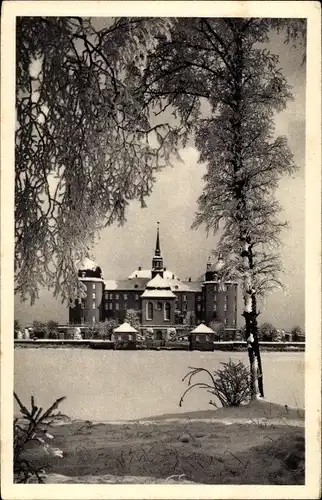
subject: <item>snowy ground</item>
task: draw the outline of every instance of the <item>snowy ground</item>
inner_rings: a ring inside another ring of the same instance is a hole
[[[199,390],[193,391],[187,396],[182,407],[178,407],[179,399],[186,387],[182,380],[189,367],[205,367],[212,371],[218,369],[221,363],[230,360],[248,362],[247,352],[216,352],[212,353],[192,352],[141,351],[96,351],[88,349],[15,349],[15,390],[23,401],[28,404],[32,393],[35,397],[37,403],[44,407],[51,404],[55,398],[63,396],[67,397],[60,409],[72,418],[95,421],[115,421],[147,418],[151,416],[210,409],[209,400],[211,395]],[[265,400],[291,407],[304,407],[304,353],[285,353],[267,352],[262,354],[264,376]]]

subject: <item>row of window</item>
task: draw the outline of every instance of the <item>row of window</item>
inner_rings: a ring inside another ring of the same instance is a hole
[[[113,304],[111,303],[105,303],[105,310],[112,310],[113,308]],[[217,311],[217,305],[215,302],[213,305],[213,311]],[[119,304],[120,303],[116,303],[115,305],[115,309],[118,310],[120,309]],[[200,311],[202,310],[201,304],[198,304],[197,306],[197,310]],[[81,303],[81,308],[84,309],[85,307],[85,303],[83,300]],[[224,307],[224,311],[228,311],[228,306],[225,302]],[[94,301],[92,304],[92,309],[96,309],[96,305]],[[161,310],[162,309],[162,305],[161,303],[157,303],[160,304],[160,309],[157,308],[157,310]],[[184,309],[185,310],[187,310],[187,304],[185,304]],[[93,299],[95,299],[95,294],[93,294]],[[125,306],[127,305],[126,303]]]
[[[152,321],[153,320],[154,310],[153,303],[149,301],[146,305],[146,320]],[[171,311],[171,307],[169,303],[165,303],[163,308],[164,312],[164,320],[166,321],[170,321],[171,317],[170,318]],[[156,310],[158,311],[162,311],[162,303],[157,301],[156,306]]]
[[[227,285],[223,284],[224,285],[219,285],[215,284],[213,289],[214,289],[215,292],[220,291],[224,292],[228,291],[229,287]]]
[[[113,299],[114,298],[114,294],[113,293],[107,294],[109,293],[105,293],[105,297],[111,299]],[[227,285],[222,285],[220,291],[226,292],[228,289]],[[219,285],[215,284],[214,286],[214,290],[215,292],[219,291]],[[183,301],[187,301],[187,295],[183,295]],[[118,300],[119,298],[119,294],[117,293],[116,292],[115,297],[115,299]],[[94,291],[96,287],[95,283],[92,283],[92,288]],[[200,301],[201,299],[201,295],[197,296],[197,300]],[[124,294],[123,296],[126,301],[127,295],[128,294]],[[138,300],[138,295],[137,293],[135,297],[137,297],[136,300]],[[83,277],[85,277],[85,273],[83,273]],[[227,296],[225,296],[225,300],[227,300]]]
[[[108,300],[113,300],[111,299],[119,300],[119,297],[120,298],[118,293],[114,295],[113,293],[107,294],[109,293],[105,293],[105,299]],[[127,294],[123,294],[122,296],[124,300],[125,301],[126,301],[128,297]],[[135,294],[135,300],[139,300],[139,294]]]
[[[105,295],[105,299],[108,300],[113,300],[111,299],[119,300],[120,296],[118,293],[114,295],[115,294],[109,293],[111,294],[106,293]],[[127,293],[122,295],[124,301],[127,301],[128,297]],[[135,294],[135,299],[136,301],[139,300],[139,294]],[[185,295],[183,295],[183,301],[186,302],[187,302],[187,296]],[[224,301],[227,302],[228,302],[228,295],[225,295],[224,297]],[[200,302],[201,300],[201,296],[197,296],[197,301]],[[217,297],[215,294],[214,299],[215,303],[217,301]],[[95,298],[95,292],[93,292],[93,298]],[[176,299],[176,303],[177,302],[180,300]],[[236,298],[235,296],[235,300],[236,302]]]

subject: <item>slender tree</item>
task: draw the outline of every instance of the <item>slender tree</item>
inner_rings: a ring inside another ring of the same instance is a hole
[[[280,283],[281,264],[277,248],[280,232],[284,226],[279,217],[280,207],[274,196],[274,192],[282,175],[293,173],[295,168],[285,137],[274,137],[274,115],[285,108],[287,102],[291,97],[290,89],[278,65],[278,57],[270,52],[265,45],[268,41],[271,29],[285,29],[285,21],[280,23],[266,19],[198,19],[178,19],[170,41],[164,40],[150,58],[145,81],[145,91],[149,102],[163,110],[171,106],[176,117],[194,134],[195,144],[200,154],[200,161],[207,165],[204,190],[198,201],[199,207],[194,226],[205,224],[208,231],[220,232],[220,240],[217,250],[225,259],[226,265],[222,273],[222,279],[237,278],[242,284],[244,303],[245,330],[252,375],[252,397],[264,396],[262,371],[258,340],[257,317],[259,313],[257,304],[259,296]],[[287,30],[289,37],[296,36],[292,30]]]
[[[141,327],[140,320],[138,315],[138,311],[137,311],[134,309],[129,309],[126,311],[125,320],[123,320],[127,323],[128,323],[134,328],[140,332],[140,325]]]
[[[109,19],[100,28],[94,20],[75,17],[48,18],[40,17],[19,17],[16,26],[16,139],[15,162],[15,272],[16,292],[24,299],[30,297],[32,303],[38,296],[39,287],[53,287],[55,296],[61,295],[64,300],[78,293],[77,264],[86,254],[88,245],[92,244],[99,229],[114,222],[124,223],[126,207],[131,200],[138,199],[142,204],[151,191],[156,172],[169,162],[170,151],[175,147],[176,138],[169,124],[151,126],[147,109],[141,106],[140,95],[135,93],[145,62],[146,54],[158,43],[157,34],[167,36],[170,20],[157,18]]]

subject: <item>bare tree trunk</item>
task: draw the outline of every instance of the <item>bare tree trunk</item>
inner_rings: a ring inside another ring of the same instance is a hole
[[[255,291],[253,288],[251,273],[253,265],[252,246],[244,239],[242,255],[244,261],[245,269],[243,288],[244,288],[244,310],[243,315],[245,318],[246,330],[245,335],[248,346],[248,352],[250,364],[251,380],[251,395],[252,399],[258,399],[264,396],[262,367],[260,353],[258,338],[257,314],[257,304]]]

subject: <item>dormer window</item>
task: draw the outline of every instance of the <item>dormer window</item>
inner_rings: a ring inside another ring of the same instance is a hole
[[[135,283],[134,288],[138,288],[138,284],[136,284]]]

